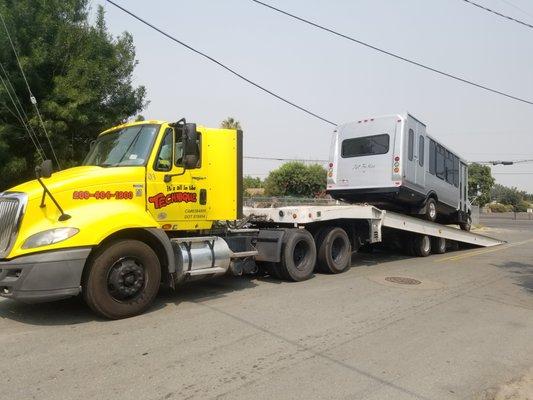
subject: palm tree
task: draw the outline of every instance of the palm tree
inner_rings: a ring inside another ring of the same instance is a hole
[[[220,127],[225,129],[229,129],[242,130],[241,126],[239,121],[235,120],[233,117],[229,117],[227,118],[221,122]]]

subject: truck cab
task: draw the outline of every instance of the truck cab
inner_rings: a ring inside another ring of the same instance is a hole
[[[49,164],[38,169],[37,179],[12,188],[0,194],[0,295],[29,302],[58,299],[80,294],[84,288],[86,301],[101,314],[110,317],[123,314],[127,304],[133,302],[146,303],[135,295],[143,288],[156,284],[170,276],[176,282],[184,272],[176,270],[176,259],[191,258],[194,248],[207,253],[205,258],[214,259],[213,249],[222,245],[216,241],[172,245],[168,238],[193,237],[212,230],[216,221],[237,220],[242,214],[242,132],[228,129],[211,129],[181,120],[175,123],[152,120],[123,124],[102,132],[93,144],[86,158],[80,166],[53,173]],[[107,295],[106,302],[122,304],[123,311],[104,310],[95,297],[106,295],[91,289],[91,282],[100,279],[117,296]],[[147,266],[155,264],[164,273],[146,274]],[[201,269],[207,265],[200,262],[186,267]],[[131,247],[131,257],[124,257],[124,247]],[[220,254],[227,254],[229,250],[223,247]],[[98,269],[98,262],[109,266]]]

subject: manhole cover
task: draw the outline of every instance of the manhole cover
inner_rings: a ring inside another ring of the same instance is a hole
[[[402,277],[386,277],[385,280],[392,283],[408,285],[416,285],[421,284],[421,281],[412,278]]]

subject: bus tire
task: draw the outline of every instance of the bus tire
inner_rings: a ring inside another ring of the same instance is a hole
[[[426,202],[425,209],[425,219],[432,222],[435,222],[437,218],[437,203],[434,197],[429,197]]]
[[[91,257],[82,284],[82,291],[85,302],[98,315],[108,319],[120,319],[134,316],[140,314],[148,308],[152,303],[159,290],[161,278],[161,269],[159,259],[153,250],[146,243],[136,240],[126,240],[112,242],[97,250],[95,254]]]
[[[432,239],[431,248],[433,253],[438,254],[444,254],[446,251],[446,238],[434,237]]]
[[[412,247],[414,255],[418,257],[428,257],[431,253],[431,241],[429,237],[430,236],[417,234],[413,236],[412,241]]]
[[[327,227],[320,231],[316,238],[317,254],[317,268],[320,272],[336,274],[346,271],[350,266],[352,250],[351,244],[348,235],[344,229],[337,227]]]
[[[312,235],[306,229],[290,229],[285,232],[281,261],[279,268],[281,275],[286,279],[292,281],[303,281],[312,277],[317,258],[315,242]]]
[[[460,223],[459,225],[461,229],[461,230],[469,232],[471,230],[472,222],[472,218],[470,214],[468,214],[466,218],[466,221]]]

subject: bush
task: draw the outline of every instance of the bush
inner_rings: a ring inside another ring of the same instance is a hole
[[[307,166],[300,162],[290,162],[284,164],[277,169],[271,172],[265,182],[266,194],[272,196],[285,196],[308,197],[314,197],[319,193],[325,190],[326,186],[326,171],[321,165],[313,165]]]
[[[521,200],[520,203],[515,206],[515,211],[518,212],[527,212],[527,208],[531,208],[531,204],[529,202]]]
[[[506,212],[513,211],[513,207],[511,206],[498,203],[490,203],[488,206],[489,210],[494,213],[501,213]]]

